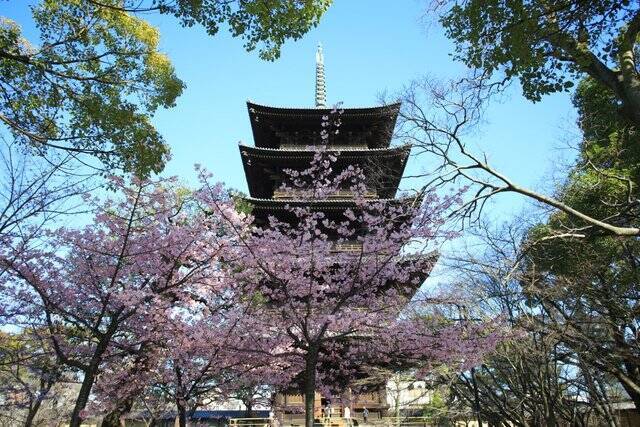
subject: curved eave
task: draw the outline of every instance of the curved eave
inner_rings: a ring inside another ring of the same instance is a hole
[[[322,200],[304,199],[276,200],[272,199],[249,197],[245,197],[244,200],[257,208],[263,208],[273,210],[286,210],[290,207],[305,207],[310,206],[313,210],[314,208],[325,209],[338,209],[340,210],[354,208],[356,207],[356,203],[350,200],[336,199],[326,199]],[[368,201],[372,203],[379,202],[385,203],[397,201],[399,199],[372,199]]]
[[[272,216],[284,222],[293,223],[298,221],[296,215],[292,212],[291,208],[309,208],[313,211],[318,212],[322,212],[328,219],[335,220],[345,220],[344,214],[347,209],[351,209],[357,211],[359,208],[353,200],[338,199],[318,200],[303,200],[299,199],[283,200],[264,199],[247,197],[243,199],[252,206],[252,214],[254,217],[254,224],[258,226],[263,226],[268,224],[268,219]],[[373,203],[377,202],[400,203],[412,203],[415,199],[371,199],[367,201]]]
[[[310,107],[286,107],[265,105],[247,101],[247,107],[250,113],[257,112],[270,115],[296,117],[306,117],[311,116],[315,117],[329,114],[333,111],[333,107],[320,108]],[[401,103],[395,103],[386,105],[369,107],[354,107],[344,108],[340,107],[339,109],[344,111],[342,114],[343,117],[354,116],[363,116],[361,117],[372,116],[397,115],[400,109]]]

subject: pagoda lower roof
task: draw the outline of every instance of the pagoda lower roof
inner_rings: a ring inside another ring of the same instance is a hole
[[[350,145],[365,144],[370,148],[380,148],[389,146],[400,107],[399,103],[374,107],[360,108],[340,108],[341,114],[333,113],[333,108],[297,108],[268,106],[247,102],[247,106],[251,122],[255,146],[276,148],[284,144],[305,146],[318,144],[320,140],[320,133],[324,116],[328,116],[332,120],[340,118],[339,134],[330,136],[337,145]]]

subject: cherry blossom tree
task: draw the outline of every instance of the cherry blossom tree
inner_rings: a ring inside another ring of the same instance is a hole
[[[215,291],[221,282],[215,264],[224,242],[219,234],[214,215],[204,215],[193,209],[190,193],[179,188],[174,180],[142,181],[128,185],[119,179],[113,179],[112,186],[123,196],[110,198],[105,201],[88,200],[95,208],[94,222],[80,228],[63,228],[49,234],[51,244],[37,248],[0,249],[0,262],[7,273],[0,278],[0,295],[14,325],[40,323],[48,329],[52,348],[62,363],[80,373],[82,382],[71,418],[71,426],[80,426],[94,385],[106,366],[123,360],[125,356],[146,351],[156,343],[164,325],[192,304],[194,295],[205,295]],[[217,186],[217,197],[223,198],[222,187]]]
[[[442,231],[444,214],[456,200],[456,196],[441,198],[432,193],[417,199],[406,199],[395,202],[371,201],[365,198],[366,178],[359,168],[349,167],[341,171],[332,170],[337,154],[320,145],[309,168],[302,171],[287,171],[290,179],[282,188],[293,196],[288,211],[291,222],[271,217],[266,227],[251,227],[252,217],[241,218],[227,214],[228,206],[219,203],[214,190],[211,197],[207,196],[207,178],[204,174],[200,200],[210,210],[228,221],[230,230],[235,233],[235,244],[226,246],[224,257],[230,287],[246,311],[236,320],[240,333],[234,344],[238,352],[264,356],[272,368],[271,384],[283,387],[298,385],[305,397],[306,427],[312,427],[314,422],[314,394],[318,388],[339,390],[360,374],[362,366],[375,364],[398,367],[417,366],[426,370],[435,364],[450,363],[460,367],[472,366],[497,340],[497,332],[486,325],[447,322],[430,305],[430,301],[414,295],[438,259],[433,246],[450,236]],[[346,188],[354,193],[353,208],[345,210],[341,217],[331,217],[316,208],[338,191]],[[348,242],[352,250],[340,250]],[[324,128],[323,139],[329,134]]]
[[[228,315],[241,306],[233,306],[224,294],[225,287],[216,287],[212,290],[207,287],[190,296],[190,303],[173,311],[173,315],[166,321],[148,325],[147,329],[155,329],[154,333],[144,332],[149,336],[155,337],[154,341],[147,340],[135,351],[116,359],[104,367],[94,389],[94,397],[90,411],[96,414],[104,414],[102,426],[119,426],[121,417],[131,411],[139,396],[149,396],[164,402],[171,402],[177,413],[178,424],[182,427],[199,407],[224,399],[245,388],[247,384],[258,384],[258,377],[265,381],[260,358],[239,354],[231,342],[236,339],[236,324],[228,320],[240,318],[241,315]],[[114,389],[119,391],[115,399],[113,393]]]
[[[120,417],[130,412],[137,398],[142,395],[152,395],[160,397],[164,401],[172,403],[177,412],[180,426],[185,426],[187,418],[201,405],[214,396],[223,364],[221,348],[216,344],[220,330],[209,322],[207,316],[195,321],[190,321],[174,316],[171,321],[149,326],[158,329],[156,342],[148,342],[143,348],[106,366],[94,389],[95,397],[90,410],[94,413],[106,413],[102,424],[118,426]],[[118,390],[117,399],[113,397],[113,390]]]
[[[127,183],[115,178],[111,185],[122,196],[88,201],[94,210],[94,221],[83,227],[59,229],[48,234],[48,243],[37,247],[16,245],[0,249],[0,263],[5,274],[0,277],[0,298],[3,304],[3,321],[20,327],[37,326],[47,329],[48,344],[64,367],[75,370],[82,380],[70,422],[77,427],[90,411],[102,411],[112,423],[133,407],[133,397],[153,390],[175,402],[182,427],[189,413],[214,394],[226,395],[263,377],[266,386],[287,387],[297,383],[304,392],[307,427],[313,424],[313,399],[316,389],[340,391],[362,373],[362,366],[379,365],[400,369],[409,366],[427,372],[430,366],[443,363],[464,367],[473,365],[497,340],[497,332],[486,325],[446,321],[431,300],[414,295],[436,262],[435,244],[451,236],[441,230],[445,213],[456,200],[456,195],[439,199],[434,193],[390,203],[366,200],[366,178],[359,168],[332,171],[336,155],[320,146],[309,169],[288,172],[292,180],[283,187],[295,196],[288,210],[293,221],[271,218],[267,227],[255,227],[252,215],[244,215],[221,184],[212,184],[210,174],[201,170],[202,187],[193,192],[180,188],[174,179]],[[340,217],[330,217],[314,207],[345,187],[355,194],[352,207]],[[294,203],[296,198],[313,201],[310,206]],[[352,251],[340,250],[348,243]]]

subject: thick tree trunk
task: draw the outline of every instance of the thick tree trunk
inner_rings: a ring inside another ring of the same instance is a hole
[[[89,368],[84,373],[84,378],[71,416],[70,427],[80,427],[83,418],[80,415],[81,411],[86,407],[96,375],[99,363],[98,359],[91,362]]]
[[[104,417],[102,422],[101,427],[124,427],[124,423],[122,421],[122,417],[131,411],[133,404],[133,399],[126,399],[125,401],[120,403],[114,410],[110,412]]]
[[[80,427],[82,420],[80,413],[86,406],[102,360],[102,357],[105,353],[112,337],[116,330],[119,323],[116,315],[112,320],[107,330],[98,343],[91,360],[84,372],[84,377],[71,417],[69,427]]]
[[[245,400],[244,404],[246,408],[245,413],[245,417],[248,418],[252,418],[253,416],[252,404],[252,400],[250,398],[246,400]]]
[[[636,408],[635,411],[636,413],[640,413],[640,393],[637,392],[636,389],[630,386],[623,381],[620,381],[620,383],[629,396],[633,402]]]
[[[42,402],[42,398],[37,398],[31,407],[29,408],[25,422],[25,427],[31,427],[33,424],[33,422]]]
[[[478,426],[482,426],[483,421],[482,420],[480,403],[478,386],[475,373],[475,367],[470,370],[474,396],[474,410],[478,424]]]
[[[187,425],[187,411],[185,407],[178,402],[177,405],[178,417],[178,421],[179,427],[186,427]]]
[[[316,367],[318,358],[317,349],[311,348],[307,354],[304,376],[304,389],[305,411],[305,427],[314,427],[315,417],[314,411],[316,384]]]
[[[50,371],[45,375],[40,378],[40,386],[37,395],[36,399],[31,403],[27,413],[27,417],[25,421],[25,427],[31,427],[43,401],[49,393],[54,384],[57,382],[59,375],[59,371],[55,370],[56,371]]]

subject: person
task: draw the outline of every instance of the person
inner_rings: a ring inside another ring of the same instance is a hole
[[[350,427],[351,426],[351,422],[350,409],[348,406],[345,406],[343,412],[343,417],[345,420],[345,424]]]
[[[268,426],[271,427],[279,427],[279,421],[277,417],[275,415],[273,411],[270,411],[269,413]]]
[[[363,409],[363,419],[364,423],[366,423],[368,422],[369,412],[367,408],[365,406]]]

